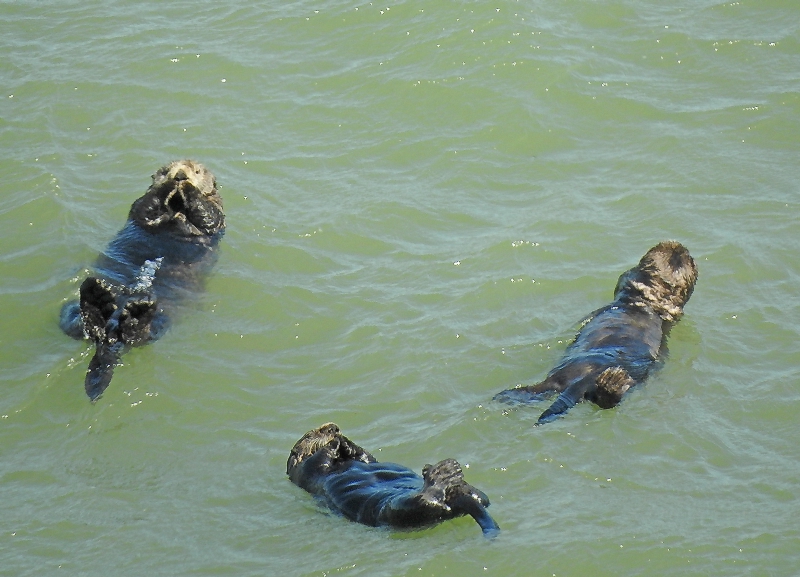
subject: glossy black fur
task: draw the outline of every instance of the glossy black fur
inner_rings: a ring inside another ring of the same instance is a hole
[[[86,394],[93,400],[97,399],[107,387],[121,356],[129,347],[145,344],[160,337],[168,325],[171,305],[203,288],[202,281],[215,260],[217,245],[224,232],[225,220],[214,176],[201,164],[188,160],[180,160],[163,167],[152,176],[153,182],[147,192],[133,203],[127,222],[95,264],[93,274],[81,284],[79,301],[66,303],[61,311],[60,326],[66,334],[79,339],[88,338],[96,344],[96,353],[90,362],[85,381]]]
[[[691,296],[697,277],[696,265],[684,246],[674,241],[665,241],[650,249],[636,266],[621,275],[615,289],[613,302],[593,313],[584,322],[573,343],[568,346],[560,362],[540,384],[501,391],[494,399],[515,404],[524,404],[540,400],[555,392],[560,393],[557,399],[538,419],[539,424],[555,419],[584,398],[603,408],[615,407],[630,388],[644,381],[666,354],[666,341],[670,328],[683,315],[683,307]]]
[[[341,433],[337,425],[329,423],[305,434],[294,446],[287,463],[287,474],[292,482],[319,498],[326,506],[351,520],[371,526],[388,526],[400,528],[419,528],[460,516],[469,515],[473,517],[487,536],[494,536],[500,529],[485,509],[490,502],[485,494],[464,481],[462,469],[456,460],[446,459],[432,466],[426,464],[421,476],[408,468],[394,463],[380,463],[368,452],[351,441]]]

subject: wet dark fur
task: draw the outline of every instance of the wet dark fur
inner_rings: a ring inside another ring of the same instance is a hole
[[[224,232],[225,219],[214,176],[201,164],[188,160],[180,160],[163,167],[152,176],[152,184],[144,195],[133,203],[126,224],[99,257],[94,267],[95,273],[81,284],[79,302],[67,302],[61,310],[60,326],[66,334],[78,339],[87,338],[96,343],[96,353],[90,362],[85,381],[86,394],[94,401],[107,387],[120,357],[129,347],[145,344],[160,337],[168,325],[171,305],[201,289],[203,279],[215,260],[216,247]]]
[[[630,388],[644,381],[666,354],[666,339],[672,325],[681,318],[684,306],[692,294],[697,277],[697,268],[688,251],[677,241],[665,241],[650,249],[636,266],[621,275],[615,289],[613,302],[595,312],[585,321],[575,340],[566,350],[560,362],[540,384],[501,391],[494,399],[512,403],[527,403],[540,400],[554,392],[560,393],[557,399],[538,419],[539,424],[555,419],[584,398],[603,408],[615,407]]]
[[[351,441],[341,433],[337,425],[329,423],[307,433],[294,445],[287,463],[287,474],[292,482],[319,498],[331,509],[354,521],[373,526],[388,526],[402,528],[418,528],[463,515],[470,515],[477,521],[485,535],[493,537],[500,529],[486,511],[489,501],[485,494],[464,481],[461,467],[454,459],[447,459],[423,468],[422,476],[403,466],[391,463],[380,463],[368,452]]]

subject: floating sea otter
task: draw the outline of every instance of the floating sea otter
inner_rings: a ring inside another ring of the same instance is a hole
[[[494,536],[500,529],[486,510],[489,500],[485,494],[464,481],[462,469],[456,460],[446,459],[432,466],[425,465],[421,477],[410,469],[394,463],[380,463],[368,452],[351,441],[341,433],[337,425],[329,423],[307,433],[294,445],[287,463],[287,474],[292,482],[319,498],[330,508],[341,513],[350,520],[373,526],[388,526],[400,528],[418,528],[463,515],[472,515],[486,536]]]
[[[81,286],[79,302],[67,302],[61,310],[60,326],[67,335],[80,339],[89,338],[96,344],[96,353],[90,362],[85,381],[86,394],[93,400],[97,399],[107,387],[120,357],[129,347],[145,344],[161,337],[168,324],[168,310],[174,303],[200,289],[205,275],[215,260],[217,245],[224,232],[225,219],[214,176],[201,164],[188,160],[180,160],[163,167],[152,176],[153,183],[145,194],[133,203],[125,226],[110,243],[95,265],[95,276],[87,277]]]
[[[652,369],[663,360],[666,350],[666,339],[672,325],[681,318],[684,306],[692,294],[697,277],[697,268],[687,249],[676,241],[665,241],[650,249],[636,266],[621,275],[616,287],[613,302],[591,314],[584,322],[573,343],[568,346],[561,361],[540,384],[501,391],[494,399],[515,404],[528,403],[544,399],[550,393],[559,392],[558,398],[538,419],[538,424],[553,420],[585,398],[604,408],[610,408],[617,405],[626,391],[645,380]]]

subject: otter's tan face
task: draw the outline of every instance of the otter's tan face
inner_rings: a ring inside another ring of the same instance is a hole
[[[150,189],[165,189],[169,191],[165,200],[165,204],[177,203],[177,200],[173,200],[176,195],[198,193],[206,197],[212,197],[216,195],[216,182],[214,176],[202,164],[189,160],[180,160],[171,163],[159,169],[152,177],[153,183]]]
[[[188,210],[193,200],[210,203],[222,208],[222,202],[217,192],[216,180],[212,173],[202,164],[189,160],[180,160],[163,167],[152,176],[153,182],[149,190],[155,191],[162,200],[165,208],[177,214],[183,214],[188,217]]]

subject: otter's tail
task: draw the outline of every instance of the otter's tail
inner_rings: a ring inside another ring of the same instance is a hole
[[[124,344],[118,341],[112,345],[108,345],[104,343],[98,343],[96,352],[90,362],[85,379],[85,390],[91,401],[95,401],[104,391],[108,386],[113,375],[114,368],[119,362]]]

